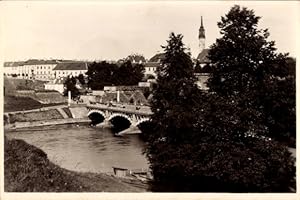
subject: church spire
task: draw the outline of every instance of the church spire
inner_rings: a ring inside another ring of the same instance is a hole
[[[201,25],[199,29],[199,51],[200,53],[204,50],[202,49],[205,49],[205,30],[203,24],[203,19],[201,15]]]
[[[199,40],[201,38],[205,38],[205,30],[203,24],[203,19],[201,15],[201,25],[199,31]]]

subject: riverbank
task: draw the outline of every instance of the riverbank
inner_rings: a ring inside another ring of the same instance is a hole
[[[5,125],[4,128],[6,130],[14,130],[26,128],[36,127],[47,126],[56,125],[67,124],[86,123],[90,122],[90,119],[86,118],[81,118],[77,119],[71,118],[68,118],[64,119],[55,119],[39,121],[25,122],[16,122],[12,124]]]
[[[76,172],[64,169],[54,164],[47,158],[47,154],[40,149],[28,144],[22,140],[9,139],[5,138],[4,155],[4,190],[7,192],[147,192],[145,185],[145,183],[138,180],[132,180],[115,177],[111,175],[100,173],[88,173]]]

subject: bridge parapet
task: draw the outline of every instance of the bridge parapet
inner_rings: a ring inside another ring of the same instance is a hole
[[[124,106],[126,108],[118,107],[114,107],[101,104],[92,105],[90,104],[86,107],[90,110],[95,109],[103,110],[107,111],[105,110],[116,112],[120,112],[124,113],[140,115],[147,116],[151,116],[153,114],[150,107],[146,106],[139,106],[138,108],[140,109],[136,109],[137,107],[135,106],[128,106],[130,105]]]

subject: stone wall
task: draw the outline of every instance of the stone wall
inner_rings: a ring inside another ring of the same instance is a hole
[[[72,118],[77,118],[75,119],[84,118],[88,118],[88,112],[87,108],[82,106],[83,107],[70,107],[69,109],[72,115]]]
[[[23,128],[32,127],[45,126],[61,124],[65,124],[82,123],[87,123],[91,121],[87,118],[81,119],[77,119],[69,118],[67,119],[58,119],[60,120],[55,119],[43,121],[24,122],[16,122],[14,127],[12,128],[18,128],[16,129]]]

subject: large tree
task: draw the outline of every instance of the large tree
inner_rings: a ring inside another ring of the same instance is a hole
[[[136,64],[134,65],[129,61],[124,62],[119,65],[114,63],[108,63],[104,61],[103,62],[97,63],[95,62],[90,65],[87,73],[86,74],[88,77],[88,85],[91,89],[96,90],[101,90],[105,87],[103,86],[122,85],[137,85],[142,79],[144,75],[144,66],[141,64]]]
[[[117,71],[115,75],[115,84],[118,85],[128,85],[126,86],[132,85],[136,85],[141,81],[144,76],[144,66],[141,64],[132,64],[131,61],[128,60],[123,63],[120,66]]]
[[[211,103],[203,109],[204,120],[202,120],[203,129],[202,134],[213,140],[227,145],[231,142],[231,155],[237,150],[249,155],[253,154],[250,158],[255,163],[249,163],[248,175],[233,172],[228,177],[228,186],[236,182],[241,191],[266,191],[270,192],[289,191],[290,187],[295,187],[294,176],[295,171],[293,159],[285,146],[272,140],[269,136],[277,139],[287,134],[295,134],[295,106],[295,94],[293,83],[290,79],[289,70],[286,55],[276,53],[275,43],[267,40],[269,34],[267,29],[261,30],[257,28],[260,17],[254,16],[254,11],[235,5],[221,20],[218,24],[222,36],[212,47],[209,53],[209,58],[214,66],[209,81]],[[229,170],[227,163],[219,158],[218,163]],[[238,163],[242,160],[235,160],[231,158],[230,163]],[[250,176],[255,176],[255,171],[260,174],[256,174],[256,181],[252,180]],[[216,170],[217,174],[225,180],[223,175]],[[234,149],[237,145],[243,148]],[[264,155],[268,151],[268,158]]]
[[[177,143],[184,142],[184,138],[193,130],[193,118],[194,120],[193,112],[194,106],[197,104],[199,91],[195,83],[196,81],[193,70],[193,64],[188,51],[187,53],[182,40],[183,35],[171,33],[170,38],[167,42],[167,45],[163,47],[165,51],[165,59],[162,60],[162,64],[158,69],[157,87],[153,92],[153,96],[151,104],[154,114],[152,117],[153,122],[158,124],[160,136],[158,137],[165,137],[173,143]]]
[[[222,83],[226,77],[221,70],[214,69],[211,82],[211,89],[209,93],[199,91],[195,85],[191,60],[182,43],[182,36],[171,34],[170,39],[165,47],[166,58],[162,61],[162,65],[158,71],[157,87],[154,91],[152,101],[153,116],[151,122],[153,126],[146,136],[148,140],[148,147],[146,152],[149,158],[154,178],[153,187],[154,191],[225,192],[288,192],[295,187],[295,171],[294,160],[286,147],[266,136],[269,130],[265,123],[265,114],[264,109],[257,105],[256,99],[253,93],[262,94],[255,91],[258,87],[249,84],[244,79],[239,77],[239,73],[229,64],[225,74],[231,74],[228,78],[232,83],[226,85],[223,89],[232,88],[231,90],[221,91]],[[226,16],[231,16],[234,12],[237,19],[243,19],[243,15],[249,15],[248,20],[256,19],[253,12],[234,6]],[[226,60],[218,62],[216,57],[214,65],[224,67]],[[253,83],[263,85],[265,78],[261,77],[262,81]],[[236,58],[231,57],[235,60],[242,60],[243,54]],[[252,74],[251,69],[246,67],[247,74]],[[255,76],[251,77],[256,79],[261,80]],[[266,71],[260,75],[265,76]],[[236,76],[237,81],[231,76]],[[220,59],[224,59],[220,53]]]
[[[175,189],[170,185],[182,182],[187,175],[185,171],[190,169],[195,162],[185,155],[184,152],[191,152],[192,148],[188,148],[195,133],[194,126],[197,120],[195,116],[194,109],[198,103],[199,99],[199,91],[195,83],[196,80],[193,73],[193,64],[189,54],[186,50],[182,41],[182,35],[176,35],[171,32],[167,45],[163,47],[165,52],[165,57],[162,61],[161,65],[158,69],[157,87],[153,90],[153,97],[151,101],[151,107],[154,114],[151,116],[151,123],[155,126],[147,133],[148,145],[147,152],[151,165],[152,172],[154,176],[154,191],[156,185],[159,185],[160,191],[169,190],[165,187]]]
[[[268,135],[281,141],[294,141],[295,147],[295,86],[294,77],[290,75],[290,64],[286,53],[285,55],[276,53],[275,42],[267,40],[269,35],[268,29],[258,29],[258,24],[260,17],[254,15],[254,11],[239,6],[235,6],[218,23],[222,37],[218,39],[212,46],[209,52],[209,58],[214,66],[208,84],[211,91],[228,98],[240,97],[234,100],[238,101],[236,105],[244,109],[248,108],[255,109],[256,115],[260,116],[261,122],[270,130],[264,132]],[[251,123],[257,123],[252,120],[254,116],[249,116],[244,119]]]

